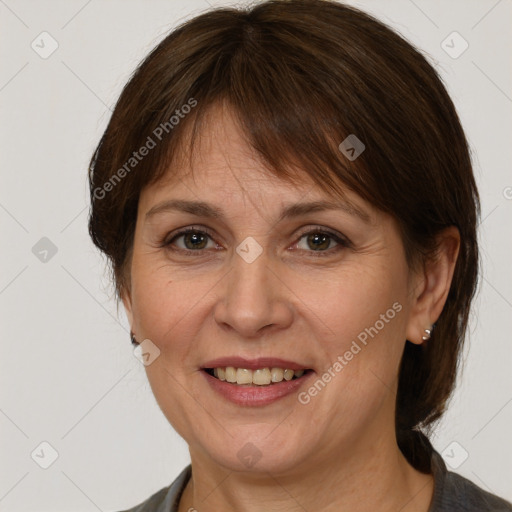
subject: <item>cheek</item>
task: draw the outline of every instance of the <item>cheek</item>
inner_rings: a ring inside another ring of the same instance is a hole
[[[213,273],[206,273],[197,278],[183,271],[179,271],[162,261],[161,255],[159,258],[144,254],[134,257],[132,268],[132,296],[133,312],[136,331],[139,337],[150,338],[161,350],[161,361],[181,371],[194,358],[187,358],[196,346],[195,341],[198,337],[200,329],[204,326],[215,283],[218,282],[219,276]]]
[[[189,294],[184,294],[183,286],[175,282],[165,266],[152,264],[151,257],[134,255],[132,266],[132,300],[134,320],[138,336],[151,339],[162,351],[165,351],[166,340],[170,338],[177,339],[180,335],[176,332],[180,319],[184,318],[190,307],[188,303]]]
[[[396,279],[389,275],[389,269],[379,268],[360,268],[337,274],[333,274],[321,281],[316,281],[313,288],[309,282],[309,292],[305,288],[302,293],[310,307],[316,311],[319,317],[333,336],[356,337],[359,333],[372,326],[391,309],[388,314],[394,322],[385,322],[386,327],[400,322],[394,321],[400,316],[396,310],[403,306],[407,296],[406,281],[397,273]],[[384,330],[379,322],[379,330]],[[393,308],[394,303],[400,304]]]
[[[147,338],[156,344],[160,351],[159,356],[145,368],[148,380],[157,403],[177,432],[184,437],[193,429],[188,418],[198,417],[203,413],[205,404],[200,405],[200,401],[183,399],[184,382],[188,382],[194,370],[190,364],[195,339],[200,325],[201,299],[213,285],[203,282],[198,282],[194,279],[176,279],[176,273],[172,275],[169,267],[160,263],[152,264],[149,258],[134,258],[132,268],[132,294],[134,318],[136,331],[141,338]]]
[[[401,269],[390,266],[372,267],[368,265],[360,269],[352,268],[350,272],[340,274],[334,278],[320,282],[314,293],[309,293],[309,304],[316,313],[327,335],[318,342],[323,351],[322,361],[326,369],[332,366],[341,355],[343,362],[342,373],[357,383],[358,388],[364,387],[368,380],[378,378],[387,383],[392,383],[396,376],[405,340],[407,301],[407,284]]]
[[[317,341],[317,349],[321,358],[321,370],[316,380],[301,398],[303,403],[309,400],[318,418],[329,417],[338,430],[348,436],[358,434],[360,426],[372,423],[378,415],[392,414],[399,366],[405,340],[406,316],[406,293],[405,282],[399,279],[391,280],[383,269],[366,270],[359,272],[355,271],[323,283],[324,294],[317,292],[309,295],[312,306],[328,334]],[[380,419],[379,425],[389,420]]]

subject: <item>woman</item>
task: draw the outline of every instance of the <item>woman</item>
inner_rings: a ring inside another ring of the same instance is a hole
[[[477,278],[478,256],[476,233],[479,204],[467,143],[454,107],[436,72],[408,42],[372,17],[339,3],[317,0],[276,0],[246,10],[216,9],[190,20],[166,37],[145,59],[124,89],[90,165],[91,214],[89,227],[93,241],[110,259],[118,296],[123,302],[153,393],[166,418],[189,445],[191,463],[170,486],[159,491],[131,511],[305,510],[314,511],[381,511],[512,510],[512,505],[448,470],[426,435],[442,414],[452,390]]]

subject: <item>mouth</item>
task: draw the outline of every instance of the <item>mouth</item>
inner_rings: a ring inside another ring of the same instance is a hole
[[[215,359],[206,362],[199,368],[211,390],[218,396],[238,406],[247,407],[266,406],[297,393],[299,389],[307,386],[316,371],[307,363],[301,363],[274,357],[259,357],[255,359],[249,359],[239,356],[229,356]]]
[[[238,406],[247,407],[263,407],[296,394],[300,388],[306,387],[315,373],[314,369],[302,367],[298,364],[282,360],[260,358],[252,361],[240,358],[224,358],[206,364],[200,371],[212,391],[218,396]]]
[[[207,367],[200,369],[215,379],[237,386],[248,387],[270,387],[285,381],[293,381],[301,379],[314,371],[308,368],[294,369],[275,366],[276,367],[264,367],[252,369],[248,368],[229,366],[217,366],[215,367]]]

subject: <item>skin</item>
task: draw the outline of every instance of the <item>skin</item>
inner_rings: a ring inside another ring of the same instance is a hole
[[[289,204],[330,198],[302,173],[302,182],[293,184],[271,175],[248,146],[228,109],[213,108],[190,166],[182,164],[180,178],[170,171],[157,183],[141,191],[128,286],[122,295],[130,324],[138,340],[150,339],[162,352],[146,369],[153,393],[166,418],[189,445],[193,473],[180,502],[179,511],[269,511],[427,511],[433,495],[433,477],[414,470],[401,453],[395,439],[394,412],[399,363],[406,341],[421,344],[425,329],[437,320],[447,297],[459,246],[458,231],[450,227],[439,238],[439,257],[414,273],[408,266],[395,220],[348,191],[346,197],[369,217],[368,223],[344,210],[319,211],[277,222],[282,208]],[[300,404],[295,393],[263,407],[243,407],[231,403],[211,389],[199,368],[205,361],[222,356],[241,355],[250,358],[266,355],[294,360],[317,372],[310,383],[320,377],[367,327],[373,326],[397,302],[403,307],[307,405]],[[214,219],[177,211],[164,211],[146,218],[147,211],[169,199],[202,200],[222,209],[226,217]],[[160,245],[179,229],[191,226],[209,230],[212,236],[195,242],[185,235],[173,240],[174,251]],[[249,235],[264,249],[256,260],[249,264],[234,250]],[[321,233],[323,227],[351,240],[346,248],[330,238],[318,248],[303,232]],[[249,441],[262,453],[259,461],[248,469],[236,454]],[[196,251],[191,256],[179,252],[180,248]]]

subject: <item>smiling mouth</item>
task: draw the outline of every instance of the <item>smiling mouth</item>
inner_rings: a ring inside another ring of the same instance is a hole
[[[265,387],[285,381],[297,380],[314,371],[310,369],[295,370],[275,367],[272,368],[268,367],[254,370],[242,368],[229,367],[205,368],[201,369],[213,377],[231,384],[239,386],[252,386]]]

